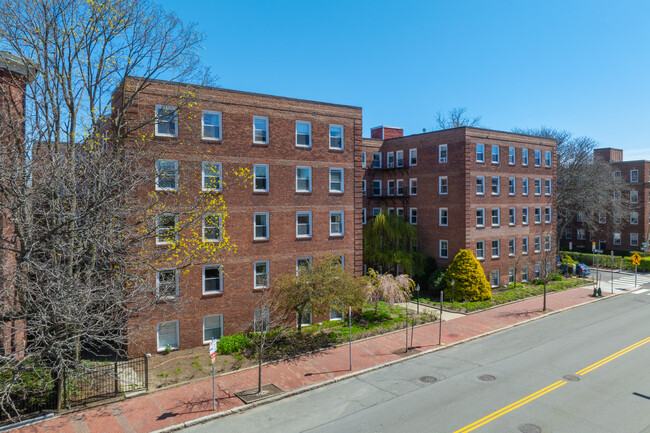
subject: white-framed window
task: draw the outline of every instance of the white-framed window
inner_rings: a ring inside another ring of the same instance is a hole
[[[622,178],[621,171],[619,170],[617,170],[613,172],[613,176],[615,184],[616,183],[621,183]]]
[[[387,208],[387,215],[395,215],[395,208],[391,207]]]
[[[312,311],[308,310],[305,310],[302,315],[300,325],[303,326],[308,326],[312,324]],[[298,316],[297,319],[298,321]]]
[[[509,268],[509,284],[511,284],[515,283],[516,273],[515,268]]]
[[[332,321],[342,320],[344,317],[343,310],[344,312],[344,307],[342,307],[337,309],[333,308],[330,308],[330,313],[329,320]]]
[[[401,150],[399,150],[395,152],[396,158],[396,167],[400,168],[403,167],[404,167],[404,152]],[[417,157],[416,155],[416,159],[417,161]]]
[[[484,163],[485,161],[485,145],[481,143],[477,143],[476,146],[476,162]]]
[[[633,204],[638,204],[639,200],[638,190],[631,190],[630,193],[630,203]]]
[[[167,191],[176,191],[178,187],[178,161],[174,160],[157,160],[155,165],[156,171],[156,190]]]
[[[534,150],[534,163],[536,167],[542,166],[541,165],[541,150]]]
[[[494,287],[498,287],[500,279],[499,270],[492,270],[491,273],[491,286]]]
[[[156,114],[155,125],[155,136],[172,137],[177,137],[178,133],[178,124],[177,107],[157,105],[155,107]]]
[[[514,147],[509,147],[508,153],[509,157],[509,165],[515,165],[516,162],[515,149]]]
[[[362,168],[366,168],[367,166],[367,155],[366,151],[363,151],[362,154]]]
[[[296,147],[311,147],[311,122],[303,121],[296,121]]]
[[[381,208],[377,207],[376,207],[374,208],[373,209],[372,216],[375,217],[381,214]]]
[[[529,194],[529,185],[528,178],[522,178],[522,195],[526,196],[527,195]]]
[[[253,129],[254,133],[253,142],[259,144],[269,144],[269,121],[268,117],[258,116],[253,116]]]
[[[439,179],[439,194],[444,195],[448,194],[448,180],[447,176],[440,176]]]
[[[631,233],[630,236],[630,246],[638,246],[639,242],[638,241],[638,233]]]
[[[296,192],[311,192],[312,188],[312,168],[305,166],[297,166],[296,169]]]
[[[535,178],[534,181],[534,194],[537,196],[541,195],[542,190],[541,183],[541,179],[537,178]]]
[[[396,195],[398,196],[402,196],[404,193],[404,183],[403,179],[400,179],[396,180]]]
[[[496,176],[492,176],[491,179],[491,189],[492,195],[499,195],[500,193],[500,177]]]
[[[529,216],[528,207],[523,207],[522,210],[522,224],[527,225],[529,222]]]
[[[395,181],[393,180],[387,180],[387,196],[393,196],[395,193]]]
[[[545,195],[551,195],[551,189],[552,191],[551,182],[552,180],[550,179],[544,179],[544,185]]]
[[[639,173],[637,169],[634,169],[630,171],[630,182],[633,183],[638,183],[639,181]]]
[[[535,236],[534,239],[534,252],[539,253],[541,250],[541,236]]]
[[[551,167],[551,151],[545,151],[545,166],[547,167]]]
[[[269,261],[256,261],[254,264],[254,288],[258,289],[265,288],[269,288],[270,274],[270,270]]]
[[[222,293],[223,291],[222,265],[204,265],[203,268],[203,294]]]
[[[500,224],[500,208],[492,208],[491,213],[491,225],[494,226],[499,226]]]
[[[447,258],[448,256],[448,241],[446,240],[440,240],[439,243],[439,257],[442,258]]]
[[[362,180],[362,195],[365,196],[367,195],[367,190],[366,179]]]
[[[511,225],[512,226],[516,224],[516,208],[512,207],[510,207],[509,210],[509,225]]]
[[[516,178],[512,177],[510,177],[509,180],[509,195],[515,195],[516,191]]]
[[[395,163],[394,154],[393,152],[387,152],[386,157],[387,164],[387,168],[393,168]]]
[[[396,210],[396,215],[399,216],[403,216],[404,214],[404,209],[401,207],[397,207]]]
[[[410,215],[410,223],[413,225],[417,225],[417,208],[411,208],[409,209]]]
[[[604,212],[600,212],[598,215],[598,222],[601,224],[605,224],[606,222],[606,214]]]
[[[312,214],[310,211],[304,212],[296,212],[296,237],[312,237]]]
[[[476,226],[479,227],[484,227],[485,225],[485,209],[483,208],[477,208],[476,213]]]
[[[364,226],[367,222],[367,217],[366,208],[362,208],[362,224],[364,224]]]
[[[221,122],[222,116],[221,112],[203,110],[202,117],[202,138],[205,140],[221,140],[222,138],[221,134],[222,128]]]
[[[344,149],[344,127],[341,125],[329,125],[329,149],[342,150]]]
[[[448,160],[448,148],[446,144],[443,144],[439,146],[439,163],[446,163]]]
[[[417,164],[417,149],[409,149],[409,166],[416,166]]]
[[[500,254],[500,240],[492,240],[491,243],[491,256],[494,258],[498,258]]]
[[[528,166],[529,156],[529,150],[525,148],[526,149],[522,149],[522,165],[524,166]]]
[[[340,193],[344,192],[344,168],[329,168],[329,189],[330,193]]]
[[[178,239],[177,225],[178,223],[176,215],[172,214],[162,214],[157,216],[156,221],[156,244],[160,245],[165,244],[170,244],[176,242]]]
[[[534,267],[534,275],[535,279],[540,279],[541,277],[541,264],[535,264]]]
[[[545,236],[545,240],[544,247],[545,251],[550,251],[551,249],[551,236],[550,234],[546,234]]]
[[[168,347],[172,349],[179,349],[179,320],[173,321],[161,322],[157,324],[157,351],[164,351]]]
[[[448,208],[439,208],[439,225],[442,226],[448,226]]]
[[[514,256],[516,251],[516,240],[515,238],[511,238],[508,240],[509,254],[510,256]]]
[[[577,239],[580,240],[585,240],[586,236],[586,232],[585,229],[577,229]]]
[[[375,197],[381,196],[382,194],[382,181],[380,180],[373,180],[373,188],[372,195]]]
[[[372,167],[376,169],[381,169],[382,167],[382,156],[381,152],[373,152],[373,163]]]
[[[485,193],[485,177],[483,176],[477,176],[476,179],[476,194],[479,195],[484,195]]]
[[[565,231],[565,239],[569,240],[572,239],[572,229],[570,228],[566,228]]]
[[[222,225],[222,214],[208,214],[203,216],[203,223],[202,227],[203,241],[206,242],[217,242],[221,241]]]
[[[528,254],[528,237],[523,237],[522,240],[522,254]]]
[[[412,197],[413,196],[417,195],[417,178],[411,178],[413,179],[409,179],[409,193]]]
[[[340,236],[344,235],[344,211],[330,211],[330,236]]]
[[[222,187],[222,164],[219,162],[202,162],[202,189],[205,191],[221,191]]]
[[[171,298],[179,296],[179,277],[177,269],[161,269],[156,271],[156,288],[158,296],[164,298]]]
[[[218,315],[205,316],[203,319],[203,343],[207,344],[211,342],[211,340],[220,340],[223,335],[223,315],[217,314]]]
[[[257,192],[269,192],[269,166],[266,164],[255,164],[253,167],[254,179],[253,191]]]
[[[537,224],[541,224],[542,220],[541,211],[541,207],[535,207],[534,210],[534,223]]]
[[[254,311],[254,332],[264,332],[270,330],[270,308],[266,307],[261,309],[257,308]]]
[[[485,257],[485,242],[483,241],[477,241],[476,244],[476,258],[479,259],[484,259]]]
[[[500,162],[499,147],[498,145],[492,145],[491,148],[491,162],[495,164],[497,164]]]
[[[264,240],[269,239],[270,234],[269,225],[269,212],[254,212],[254,240]]]
[[[552,211],[551,207],[545,207],[545,215],[544,220],[545,218],[545,223],[551,223],[552,221]]]
[[[637,212],[630,212],[630,224],[633,225],[638,225],[639,217],[639,213]]]
[[[297,275],[301,270],[308,270],[311,268],[312,264],[312,257],[302,257],[296,259],[296,271]]]

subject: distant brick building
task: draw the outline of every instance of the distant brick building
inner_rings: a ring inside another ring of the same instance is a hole
[[[154,135],[147,151],[155,165],[166,173],[168,184],[152,180],[150,190],[163,194],[174,194],[179,184],[199,193],[206,188],[204,169],[209,166],[221,175],[239,167],[249,168],[254,176],[251,187],[246,188],[233,184],[224,185],[222,192],[228,209],[229,221],[226,231],[237,248],[235,255],[224,255],[223,261],[196,266],[178,275],[178,296],[191,301],[189,308],[139,319],[150,330],[133,339],[129,354],[163,350],[166,346],[188,348],[205,344],[209,337],[239,333],[261,313],[256,311],[260,290],[281,274],[295,272],[298,264],[325,254],[340,254],[347,270],[361,275],[361,206],[362,202],[360,185],[362,108],[207,87],[190,87],[196,95],[196,103],[165,123],[152,125],[147,133]],[[166,104],[181,84],[157,81],[139,95],[129,116],[151,117]],[[163,279],[170,270],[158,270],[153,278]],[[186,154],[184,144],[189,144],[196,150]]]
[[[481,263],[492,286],[502,286],[514,281],[526,281],[543,275],[545,266],[553,270],[555,258],[556,213],[554,208],[556,169],[556,141],[518,134],[468,127],[404,136],[398,127],[378,127],[371,130],[372,138],[363,140],[365,175],[364,213],[366,220],[378,214],[383,206],[418,226],[418,246],[420,251],[436,260],[438,265],[448,266],[460,249],[470,249]]]
[[[618,217],[622,219],[615,225],[623,228],[617,229],[612,228],[614,215],[599,215],[599,228],[598,232],[590,233],[580,226],[580,222],[576,221],[564,230],[561,243],[568,245],[570,241],[573,247],[590,249],[593,242],[598,249],[623,250],[641,250],[643,243],[650,243],[650,160],[623,161],[623,150],[611,148],[594,149],[594,157],[602,159],[613,166],[614,182],[625,182],[631,191],[621,199],[629,202],[630,214]]]

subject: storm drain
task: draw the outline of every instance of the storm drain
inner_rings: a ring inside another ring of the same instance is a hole
[[[485,382],[495,381],[496,379],[496,377],[492,375],[482,375],[477,378],[481,381],[487,381]]]
[[[541,433],[542,431],[540,427],[536,425],[528,423],[526,424],[522,424],[518,426],[518,430],[522,432],[523,433]]]
[[[424,376],[419,378],[419,380],[425,383],[433,383],[437,381],[437,378],[433,376]]]
[[[566,375],[562,377],[565,381],[574,382],[579,381],[580,379],[578,376],[574,375]]]

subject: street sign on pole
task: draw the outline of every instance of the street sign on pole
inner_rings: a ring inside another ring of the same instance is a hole
[[[610,274],[611,284],[611,294],[615,293],[614,292],[613,274],[614,268],[614,253],[615,252],[611,251],[611,270]]]
[[[209,349],[212,365],[212,376],[213,382],[212,380],[213,390],[213,411],[216,411],[216,406],[215,383],[215,374],[214,365],[216,361],[217,345],[217,340],[213,338],[210,342]]]

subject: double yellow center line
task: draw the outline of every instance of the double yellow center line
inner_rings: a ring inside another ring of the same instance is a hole
[[[511,404],[484,417],[467,426],[455,431],[454,433],[466,433],[474,430],[496,419],[501,416],[518,408],[550,392],[559,388],[568,382],[560,380],[552,384]],[[650,342],[650,336],[621,350],[611,355],[576,372],[577,375],[584,375],[617,358],[645,344]]]

